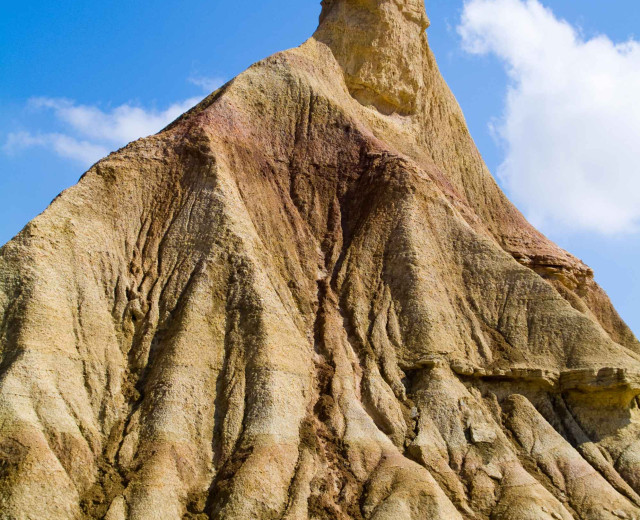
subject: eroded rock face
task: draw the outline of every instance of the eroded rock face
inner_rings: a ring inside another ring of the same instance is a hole
[[[327,44],[344,72],[346,84],[352,96],[364,103],[371,103],[382,113],[414,114],[418,108],[420,95],[424,87],[424,71],[428,48],[425,29],[430,25],[424,7],[424,0],[324,0],[320,26],[314,36],[316,40]]]
[[[640,346],[594,281],[590,269],[533,229],[501,193],[474,147],[457,104],[440,75],[423,32],[427,21],[421,1],[334,0],[325,4],[318,33],[299,48],[283,52],[254,65],[159,134],[133,143],[99,162],[0,251],[0,518],[7,519],[426,519],[640,519]]]

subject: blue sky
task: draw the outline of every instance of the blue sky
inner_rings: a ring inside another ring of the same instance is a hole
[[[640,186],[640,160],[631,151],[640,140],[640,115],[633,102],[640,89],[640,48],[636,45],[640,4],[635,0],[474,0],[426,0],[432,25],[428,35],[441,69],[463,109],[472,134],[488,165],[512,199],[548,236],[593,267],[597,277],[635,333],[640,333]],[[63,189],[75,183],[95,157],[145,133],[151,133],[214,88],[261,58],[303,42],[316,28],[320,0],[262,0],[163,2],[113,0],[109,2],[70,0],[58,2],[2,2],[0,12],[0,245],[10,239]]]

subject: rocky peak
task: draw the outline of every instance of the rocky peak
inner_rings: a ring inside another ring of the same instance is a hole
[[[608,520],[640,518],[640,345],[585,266],[532,229],[496,186],[472,141],[460,111],[428,48],[423,0],[325,0],[319,30],[306,44],[255,64],[157,135],[137,141],[103,159],[0,251],[0,519],[66,520],[416,520]]]
[[[352,95],[363,104],[375,106],[379,111],[386,113],[396,112],[409,115],[416,111],[419,92],[424,85],[424,72],[428,49],[425,32],[429,24],[423,0],[323,0],[319,27],[314,36],[318,40],[328,45],[344,71],[346,83]]]

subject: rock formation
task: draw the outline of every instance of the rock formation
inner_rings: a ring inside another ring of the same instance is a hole
[[[182,519],[589,520],[640,519],[640,345],[595,282],[590,269],[532,228],[500,191],[475,148],[458,105],[438,71],[427,40],[423,0],[324,0],[319,29],[305,44],[255,64],[154,137],[139,140],[100,161],[0,251],[0,519],[178,520]]]

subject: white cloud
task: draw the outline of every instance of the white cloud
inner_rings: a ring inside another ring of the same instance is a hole
[[[13,154],[29,148],[37,147],[41,147],[50,149],[60,156],[78,161],[86,165],[90,165],[109,153],[109,149],[103,146],[84,140],[79,140],[67,135],[57,133],[39,134],[32,134],[28,132],[18,132],[9,134],[3,148],[6,153]]]
[[[219,77],[211,77],[193,76],[187,79],[189,82],[201,88],[207,93],[213,92],[222,86],[225,82],[227,81]]]
[[[497,56],[503,61],[510,80],[503,117],[496,127],[497,134],[504,141],[506,157],[498,172],[509,193],[535,223],[547,229],[584,230],[612,233],[637,231],[640,220],[640,91],[640,43],[632,40],[624,43],[615,43],[604,35],[586,40],[575,27],[557,17],[537,0],[468,0],[464,6],[459,32],[465,49],[473,54]]]
[[[148,109],[128,104],[124,104],[107,111],[91,105],[78,105],[66,99],[40,97],[29,100],[29,106],[38,109],[51,109],[57,118],[68,125],[74,132],[92,139],[107,141],[121,145],[136,139],[156,133],[198,102],[201,98],[191,98],[181,102],[173,104],[164,110]]]
[[[89,166],[112,151],[136,139],[156,133],[183,113],[200,101],[200,97],[194,97],[171,105],[164,110],[148,109],[130,104],[123,104],[107,111],[95,105],[81,105],[67,99],[57,98],[39,97],[30,99],[28,103],[29,108],[36,111],[52,111],[58,126],[62,127],[61,131],[49,133],[21,131],[9,134],[3,146],[4,153],[14,154],[35,147],[47,149],[60,156],[80,162],[85,166]]]

